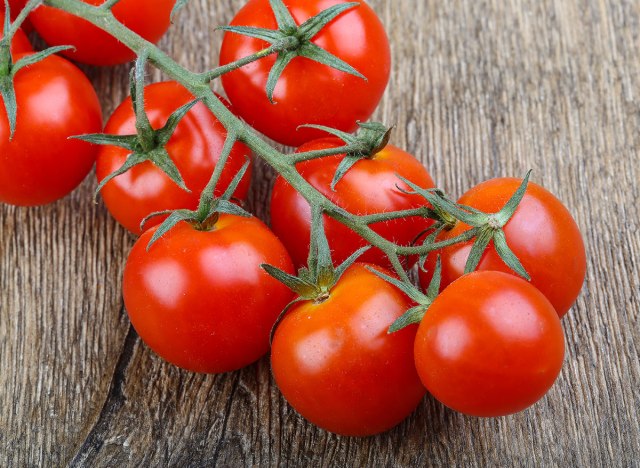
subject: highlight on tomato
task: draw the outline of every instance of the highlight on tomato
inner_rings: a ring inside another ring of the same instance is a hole
[[[258,218],[222,214],[202,225],[181,221],[167,234],[159,239],[147,250],[150,240],[158,228],[155,227],[143,233],[130,252],[124,272],[123,293],[126,309],[132,324],[144,342],[162,358],[177,366],[194,372],[219,373],[240,369],[256,361],[268,351],[270,331],[280,313],[292,298],[292,292],[261,269],[261,264],[268,263],[290,273],[293,269],[288,253],[274,234]]]
[[[418,208],[427,205],[420,195],[404,193],[409,187],[398,179],[398,174],[422,187],[429,188],[434,187],[434,182],[426,169],[415,157],[395,146],[385,143],[381,148],[375,148],[368,156],[359,158],[334,185],[335,175],[347,156],[343,154],[302,162],[296,165],[299,172],[310,184],[337,205],[353,214],[364,215]],[[270,206],[272,228],[285,244],[297,266],[304,266],[308,254],[311,225],[311,208],[305,199],[283,177],[278,177],[273,188]],[[376,223],[370,226],[383,237],[403,245],[409,245],[434,222],[419,215]],[[324,225],[334,260],[339,264],[358,249],[367,245],[364,239],[343,224],[325,215]],[[298,148],[297,153],[340,147],[346,144],[338,138],[330,137],[312,141]],[[390,262],[383,252],[377,249],[369,249],[360,260],[388,267]],[[409,259],[408,265],[414,263],[416,259]]]
[[[12,138],[9,120],[5,106],[0,105],[0,202],[21,206],[30,206],[47,204],[66,196],[82,182],[93,166],[97,149],[86,142],[70,139],[74,135],[97,132],[103,127],[101,109],[96,93],[87,77],[75,66],[63,58],[53,55],[39,62],[20,69],[15,76],[14,82],[17,105],[17,116],[15,132]],[[16,62],[27,55],[21,54],[14,57]]]
[[[349,132],[356,130],[358,121],[367,121],[378,105],[389,80],[391,59],[387,35],[376,13],[363,0],[355,0],[356,6],[340,0],[288,0],[285,7],[273,11],[269,0],[249,0],[233,19],[224,37],[220,53],[220,65],[226,65],[267,48],[272,43],[287,41],[291,42],[287,49],[225,74],[221,78],[225,92],[238,113],[249,124],[268,137],[282,144],[297,146],[322,136],[318,130],[298,127],[304,124],[318,124]],[[311,26],[309,20],[324,11],[332,8],[335,14],[326,26]],[[233,29],[242,27],[262,28],[251,37],[247,36],[247,30]],[[280,72],[276,83],[271,72],[275,65]],[[283,5],[280,1],[272,3]]]
[[[72,45],[76,49],[61,53],[70,59],[86,64],[104,66],[121,64],[134,60],[136,56],[134,52],[109,34],[85,20],[50,6],[42,5],[31,13],[29,17],[34,27],[47,43],[52,46],[65,45]],[[150,42],[155,43],[163,36],[170,26],[170,16],[176,0],[121,0],[113,7],[112,11],[116,18],[127,27]],[[105,0],[81,0],[85,3],[97,6],[103,4]]]
[[[189,109],[179,122],[164,148],[183,179],[186,190],[169,177],[159,166],[150,161],[145,161],[132,167],[127,172],[107,181],[100,193],[109,211],[120,224],[133,233],[141,234],[141,221],[153,212],[177,209],[196,209],[202,193],[220,157],[227,133],[223,126],[204,104],[199,102]],[[160,130],[177,110],[191,102],[194,98],[181,84],[170,81],[151,84],[144,88],[144,109],[154,130]],[[112,145],[100,146],[97,160],[96,177],[100,183],[124,165],[131,153],[129,149]],[[105,133],[111,135],[136,135],[136,117],[130,96],[113,113],[105,127]],[[220,196],[252,153],[247,146],[239,142],[234,145],[214,194]],[[241,201],[246,198],[250,186],[251,174],[250,169],[244,176],[234,194],[234,198]],[[150,219],[144,228],[149,228],[161,222],[164,218],[159,216]]]
[[[558,377],[564,357],[564,338],[558,315],[551,304],[540,291],[523,279],[503,272],[479,271],[461,277],[449,285],[432,303],[421,322],[415,340],[415,364],[423,384],[433,396],[450,408],[469,415],[487,417],[502,416],[520,411],[532,405],[545,395]]]
[[[551,193],[539,185],[530,182],[523,198],[512,217],[503,228],[507,243],[531,278],[531,284],[541,291],[552,304],[560,317],[564,316],[575,301],[584,282],[586,271],[586,257],[584,243],[579,228],[567,208]],[[489,213],[497,212],[502,208],[521,183],[519,178],[497,178],[479,184],[460,197],[458,203]],[[443,288],[464,274],[465,265],[474,242],[470,241],[453,245],[433,253],[427,260],[426,271],[420,271],[421,284],[425,287],[430,280],[437,254],[442,258],[442,284]],[[501,259],[491,242],[482,257],[478,266],[478,270],[492,270],[514,273]],[[459,221],[450,231],[446,231],[439,237],[439,241],[454,238],[471,227]]]

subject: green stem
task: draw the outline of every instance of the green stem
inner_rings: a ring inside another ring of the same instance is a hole
[[[242,58],[238,60],[212,70],[203,74],[202,77],[205,82],[209,82],[223,75],[268,56],[279,51],[276,45],[271,46],[253,54]]]

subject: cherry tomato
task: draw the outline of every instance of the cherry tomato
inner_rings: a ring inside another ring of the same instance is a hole
[[[92,65],[115,65],[132,61],[136,54],[123,44],[108,34],[85,20],[49,6],[40,6],[29,16],[35,28],[48,44],[53,46],[62,45],[71,45],[75,47],[75,51],[66,51],[61,53],[76,61]],[[116,18],[127,27],[152,43],[157,42],[170,27],[170,15],[176,0],[121,0],[112,10]],[[86,3],[95,6],[103,4],[105,0],[82,0]]]
[[[452,283],[436,299],[428,310],[419,327],[415,342],[415,363],[422,382],[437,399],[450,408],[469,415],[489,417],[507,415],[527,408],[540,399],[552,386],[560,372],[564,356],[564,337],[558,316],[550,303],[537,289],[521,278],[501,272],[483,271],[466,275]]]
[[[298,164],[297,169],[308,182],[333,202],[352,213],[369,214],[415,208],[426,204],[421,196],[404,194],[398,187],[408,188],[398,179],[400,175],[423,187],[433,187],[434,183],[426,169],[414,157],[394,146],[388,145],[370,159],[364,159],[357,162],[336,185],[336,191],[331,190],[331,183],[337,168],[344,155],[313,160]],[[278,176],[273,190],[271,202],[271,221],[273,230],[283,241],[297,266],[306,265],[310,239],[311,210],[305,199],[282,178]],[[325,216],[325,231],[331,247],[334,261],[340,263],[357,250],[367,244],[361,237],[337,221]],[[413,217],[389,222],[375,223],[372,228],[384,237],[408,246],[432,222],[428,219]],[[309,142],[297,150],[301,152],[330,148],[344,145],[343,141],[332,137]],[[361,257],[362,261],[388,266],[390,262],[381,250],[371,249]]]
[[[25,33],[20,29],[18,29],[12,40],[11,49],[12,54],[27,53],[33,51],[33,48]],[[3,27],[5,18],[4,12],[0,10],[0,40],[4,37],[3,31]]]
[[[11,13],[11,17],[12,21],[17,17],[27,3],[27,0],[9,0],[10,9]],[[30,32],[33,28],[28,17],[22,24],[21,27],[25,32]],[[0,1],[0,13],[4,14],[5,10],[4,0]]]
[[[193,209],[197,207],[201,193],[207,184],[219,159],[226,136],[226,131],[222,125],[203,103],[198,103],[183,117],[165,148],[176,165],[191,192],[186,192],[151,162],[144,162],[108,182],[101,191],[105,204],[115,219],[132,233],[140,234],[140,223],[145,217],[154,212],[180,208]],[[170,115],[181,106],[193,100],[193,96],[181,85],[175,82],[163,82],[145,86],[145,108],[153,128],[158,129],[165,125]],[[106,125],[105,132],[109,134],[124,135],[136,133],[133,107],[130,96],[117,108]],[[111,146],[102,146],[98,154],[96,173],[99,182],[122,166],[130,152],[122,148]],[[232,150],[215,193],[221,195],[252,153],[245,144],[237,143]],[[249,189],[251,174],[249,169],[234,195],[237,199],[244,200]],[[156,217],[149,220],[144,227],[150,227],[159,223],[166,217]]]
[[[579,228],[569,212],[555,196],[535,183],[529,183],[525,196],[511,219],[504,228],[507,243],[521,262],[531,277],[531,283],[543,293],[552,304],[560,317],[564,316],[575,301],[584,281],[586,269],[586,258],[584,244]],[[478,185],[459,198],[459,203],[487,212],[498,212],[517,189],[522,181],[514,178],[497,178]],[[421,271],[421,284],[426,287],[430,279],[437,253],[442,257],[442,286],[444,287],[462,275],[473,241],[449,247],[430,256],[427,263],[427,273]],[[478,266],[479,270],[492,270],[513,273],[499,257],[491,243]],[[469,229],[468,225],[459,222],[452,230],[444,234],[439,240],[452,238]]]
[[[274,93],[275,105],[269,102],[265,91],[268,75],[275,62],[275,55],[265,58],[222,76],[222,83],[229,99],[242,117],[257,130],[280,143],[296,146],[323,135],[315,130],[297,128],[304,124],[319,124],[350,132],[356,129],[356,121],[367,121],[376,108],[388,83],[390,71],[390,49],[384,28],[373,10],[363,0],[357,0],[361,5],[344,13],[326,27],[313,39],[314,43],[348,63],[366,77],[367,81],[302,57],[294,58],[281,75]],[[267,42],[233,33],[226,33],[221,47],[220,64],[225,65],[259,51],[269,46]],[[237,26],[249,26],[276,29],[277,25],[268,0],[250,0],[238,13],[231,24]],[[290,0],[285,3],[298,24],[332,6],[343,2],[339,0]]]
[[[289,403],[305,418],[324,429],[343,435],[364,436],[386,431],[401,422],[417,407],[425,392],[414,366],[412,350],[417,326],[411,326],[393,334],[387,334],[388,327],[411,306],[409,301],[402,292],[366,269],[365,264],[355,264],[346,271],[326,300],[320,302],[306,301],[293,306],[276,329],[272,345],[271,363],[276,383]]]
[[[20,70],[14,80],[18,108],[15,134],[11,142],[8,120],[4,105],[0,105],[0,202],[23,206],[41,205],[52,202],[69,194],[88,174],[95,162],[96,148],[87,143],[68,138],[75,135],[99,132],[102,127],[102,116],[98,98],[89,80],[79,69],[63,58],[56,56],[50,56],[42,61]],[[14,60],[19,60],[24,55],[17,55]]]
[[[206,373],[219,373],[239,369],[257,360],[268,351],[270,331],[280,313],[292,298],[292,292],[261,269],[260,264],[269,263],[291,274],[292,267],[291,261],[284,247],[268,228],[256,218],[246,218],[230,215],[221,215],[212,230],[198,230],[188,223],[181,222],[147,250],[147,245],[156,228],[146,231],[135,244],[128,258],[124,273],[123,290],[125,305],[133,326],[146,344],[164,359],[187,370]]]

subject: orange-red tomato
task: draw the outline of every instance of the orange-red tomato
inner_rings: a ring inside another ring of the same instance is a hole
[[[320,302],[306,301],[293,306],[276,329],[272,345],[271,363],[276,383],[289,403],[305,418],[324,429],[343,435],[364,436],[386,431],[401,422],[417,407],[425,392],[414,367],[413,348],[416,326],[412,326],[393,334],[387,334],[388,327],[410,307],[410,302],[402,292],[366,269],[365,264],[355,264],[346,271],[326,300]]]
[[[198,205],[199,199],[213,172],[222,150],[227,133],[222,125],[203,103],[198,103],[183,117],[165,148],[191,191],[187,193],[151,162],[144,162],[108,182],[101,191],[105,204],[115,219],[132,233],[140,234],[140,223],[145,217],[154,212],[180,208],[195,209]],[[153,128],[158,129],[165,125],[170,115],[180,107],[193,100],[193,96],[181,85],[175,82],[160,82],[145,87],[145,108]],[[117,108],[106,125],[105,132],[109,134],[124,135],[136,133],[133,107],[130,96]],[[102,146],[98,154],[96,173],[99,182],[123,165],[130,152],[122,148],[111,146]],[[214,194],[221,195],[252,153],[245,144],[235,143]],[[234,194],[235,198],[242,200],[246,198],[252,174],[249,169]],[[161,222],[167,216],[151,218],[144,228],[151,227]]]
[[[491,417],[506,415],[525,409],[535,403],[550,389],[560,372],[564,356],[564,339],[559,319],[552,305],[538,290],[523,279],[502,272],[484,271],[466,275],[452,283],[436,299],[428,310],[419,327],[415,342],[415,364],[424,385],[437,399],[450,408],[469,415]]]
[[[11,49],[12,54],[27,53],[33,51],[33,48],[25,33],[20,29],[18,29],[12,40]],[[3,11],[0,11],[0,40],[4,37],[3,33],[3,29],[2,25],[4,24],[5,16]]]
[[[102,127],[102,116],[98,98],[89,80],[77,67],[61,57],[52,56],[20,70],[14,80],[18,108],[17,121],[14,137],[10,141],[10,129],[4,105],[0,105],[0,202],[23,206],[41,205],[52,202],[69,194],[86,176],[94,165],[97,148],[87,143],[69,138],[76,135],[99,132]],[[16,55],[15,60],[19,60],[24,55]]]
[[[400,175],[422,187],[431,188],[435,184],[424,166],[411,155],[389,144],[371,158],[358,161],[337,184],[335,192],[331,189],[331,182],[344,155],[313,160],[298,164],[297,169],[308,182],[328,198],[341,207],[354,214],[369,214],[409,209],[424,206],[426,202],[421,196],[404,194],[398,187],[410,189],[398,179]],[[297,266],[306,265],[310,239],[311,209],[305,199],[281,177],[277,177],[273,191],[271,202],[271,221],[273,230],[283,241]],[[339,263],[367,243],[358,235],[337,221],[325,216],[325,230],[335,263]],[[384,237],[407,246],[433,222],[423,218],[414,217],[373,224],[372,228]],[[338,138],[325,138],[310,142],[299,148],[298,152],[318,150],[345,145]],[[361,257],[361,261],[389,267],[388,258],[379,249],[371,249]]]
[[[75,51],[66,51],[61,53],[76,61],[93,65],[115,65],[131,61],[135,58],[134,52],[110,35],[85,20],[49,6],[39,6],[30,16],[31,21],[37,31],[50,46],[71,45],[75,47]],[[126,26],[150,42],[155,43],[163,36],[170,26],[170,15],[176,0],[121,0],[112,10],[116,18]],[[83,0],[86,4],[97,5],[103,4],[105,0]]]
[[[586,258],[584,244],[579,228],[569,212],[555,196],[542,187],[534,183],[529,183],[526,193],[514,215],[504,228],[507,243],[521,262],[531,277],[531,283],[547,297],[561,318],[576,300],[584,281],[586,269]],[[490,213],[499,211],[518,188],[522,180],[513,178],[498,178],[481,183],[467,192],[459,199],[459,203]],[[446,248],[430,256],[427,263],[427,273],[421,272],[421,282],[424,287],[429,283],[437,253],[442,257],[442,288],[463,275],[465,265],[473,242],[467,242]],[[492,270],[513,273],[497,254],[491,243],[478,266],[478,270]],[[443,234],[439,241],[454,237],[469,229],[468,225],[458,222],[452,230]]]
[[[390,72],[390,49],[384,28],[374,11],[363,0],[356,0],[359,6],[342,14],[313,38],[312,42],[348,63],[366,77],[367,81],[302,57],[294,58],[281,75],[274,93],[275,106],[269,101],[265,90],[268,76],[275,62],[275,55],[265,58],[222,76],[222,83],[227,95],[239,114],[252,126],[270,138],[287,145],[296,146],[322,136],[321,131],[297,128],[304,124],[319,124],[350,132],[357,128],[357,121],[367,121],[375,110],[388,83]],[[250,0],[232,20],[231,25],[277,29],[277,24],[268,0]],[[226,33],[221,47],[220,64],[225,65],[259,51],[269,46],[267,42],[233,33]],[[329,7],[343,2],[339,0],[290,0],[285,3],[298,25]]]
[[[235,370],[250,364],[268,352],[270,331],[280,313],[292,298],[292,292],[265,272],[260,265],[266,262],[291,274],[293,265],[284,247],[265,225],[256,218],[247,218],[222,214],[212,230],[200,231],[187,222],[180,223],[156,242],[147,253],[147,245],[156,228],[146,231],[135,244],[128,258],[124,273],[123,292],[126,309],[134,327],[144,342],[164,359],[178,366],[195,372],[218,373]]]

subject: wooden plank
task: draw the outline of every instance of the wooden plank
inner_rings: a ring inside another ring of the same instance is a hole
[[[567,337],[567,358],[561,377],[547,397],[525,413],[498,419],[476,419],[454,414],[429,397],[407,421],[389,433],[361,440],[330,435],[308,424],[284,403],[271,378],[267,359],[239,372],[220,376],[200,376],[181,371],[161,361],[144,346],[130,328],[122,304],[120,288],[123,264],[133,239],[110,219],[103,205],[91,203],[92,179],[71,196],[50,206],[34,209],[0,208],[0,466],[64,465],[89,466],[138,465],[205,466],[290,465],[336,466],[505,465],[637,466],[640,459],[639,267],[640,97],[640,3],[634,0],[491,0],[442,2],[435,0],[371,1],[387,26],[392,43],[394,62],[392,82],[377,117],[397,126],[393,142],[420,156],[442,188],[457,196],[480,180],[499,175],[520,175],[532,167],[535,179],[557,194],[570,208],[584,232],[590,261],[584,293],[563,323]],[[162,44],[172,55],[195,70],[215,65],[221,36],[212,28],[229,21],[242,0],[193,0]],[[127,67],[89,71],[109,113],[125,94]],[[263,219],[273,173],[260,166],[250,204]]]

